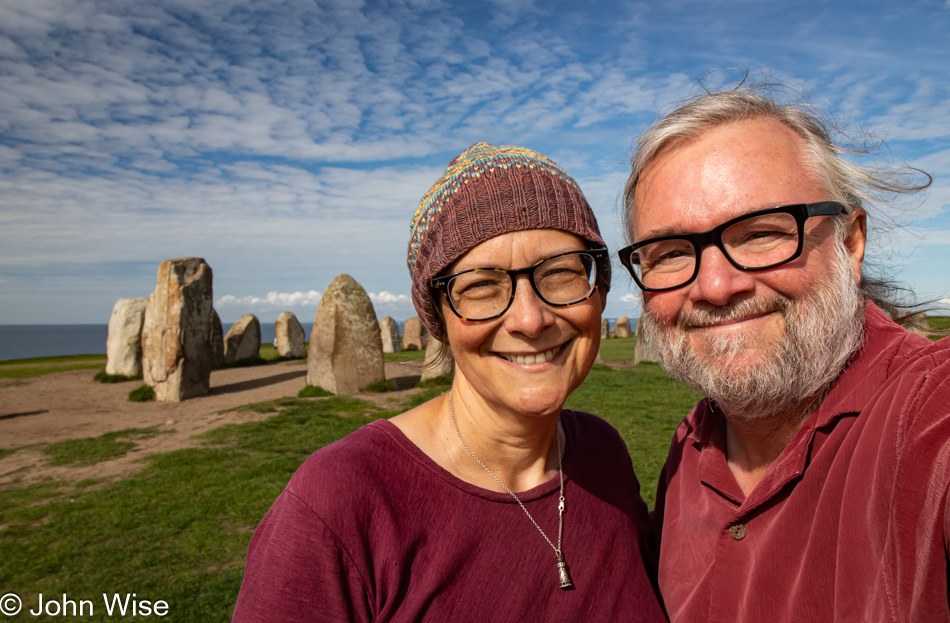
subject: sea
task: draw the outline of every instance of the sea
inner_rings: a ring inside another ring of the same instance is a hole
[[[0,325],[0,361],[41,357],[87,354],[105,354],[108,331],[108,324],[88,324],[60,325],[46,324],[44,325]],[[275,338],[275,323],[261,323],[262,343],[272,343]],[[300,323],[309,338],[313,323]],[[222,330],[226,333],[231,326],[225,323]]]
[[[43,325],[0,325],[0,361],[31,358],[88,354],[106,354],[107,324],[83,324],[63,325],[45,324]],[[275,339],[275,323],[261,323],[262,343],[272,343]],[[308,339],[313,323],[300,323]],[[616,318],[609,318],[611,328],[616,324]],[[225,324],[222,328],[226,334],[231,325]],[[401,331],[404,321],[397,321]],[[631,326],[635,326],[635,319],[631,319]]]

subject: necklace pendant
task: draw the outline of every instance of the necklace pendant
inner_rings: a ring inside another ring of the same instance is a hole
[[[559,585],[562,590],[574,590],[575,588],[569,572],[569,568],[563,558],[559,558],[557,562],[559,581]]]

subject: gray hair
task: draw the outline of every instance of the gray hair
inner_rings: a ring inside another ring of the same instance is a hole
[[[705,92],[689,99],[655,123],[639,137],[631,161],[631,172],[624,189],[624,229],[629,241],[633,243],[632,216],[636,208],[635,196],[642,173],[660,155],[694,140],[709,130],[721,125],[756,119],[770,119],[780,122],[801,137],[805,145],[806,165],[821,183],[829,199],[847,205],[849,213],[858,208],[865,209],[872,218],[878,215],[867,207],[873,205],[887,206],[896,197],[913,195],[929,187],[933,178],[927,173],[909,166],[875,167],[848,162],[844,155],[871,155],[880,147],[866,143],[858,148],[836,144],[832,137],[841,133],[798,94],[793,98],[781,97],[793,91],[776,84],[747,84],[743,81],[733,89],[717,92]],[[874,277],[862,275],[861,286],[863,293],[899,323],[918,326],[920,307],[933,301],[917,304],[911,291],[885,275],[878,269],[871,267]]]

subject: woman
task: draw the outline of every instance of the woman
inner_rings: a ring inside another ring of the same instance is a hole
[[[649,548],[648,517],[624,442],[612,427],[592,415],[561,409],[569,394],[583,382],[595,359],[611,270],[594,215],[575,182],[556,164],[531,150],[480,143],[460,154],[424,198],[413,220],[408,259],[414,304],[431,335],[451,348],[456,367],[452,390],[392,419],[376,421],[315,453],[303,464],[264,519],[252,539],[234,621],[664,621],[643,558]]]

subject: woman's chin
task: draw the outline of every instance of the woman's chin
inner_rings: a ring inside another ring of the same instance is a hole
[[[506,401],[506,405],[511,411],[527,417],[543,417],[553,415],[559,413],[564,401],[568,397],[559,395],[556,397],[553,396],[554,392],[548,391],[541,395],[532,395],[520,396],[514,395],[510,397],[510,400]]]

